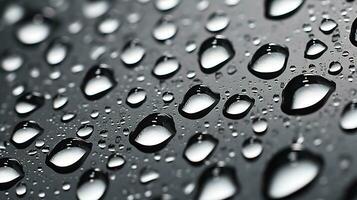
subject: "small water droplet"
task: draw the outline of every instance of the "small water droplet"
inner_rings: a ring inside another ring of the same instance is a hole
[[[265,16],[270,19],[282,19],[287,18],[291,16],[298,11],[305,1],[306,0],[266,0],[265,3]]]
[[[121,54],[120,57],[123,63],[128,66],[132,66],[137,64],[144,58],[146,51],[139,41],[137,40],[131,40],[124,46]]]
[[[263,151],[263,146],[261,140],[253,137],[246,139],[243,143],[242,147],[242,151],[241,152],[244,157],[245,158],[249,160],[255,159],[261,155]]]
[[[340,120],[340,127],[345,131],[349,132],[353,132],[357,130],[357,119],[356,121],[357,113],[357,103],[355,102],[350,102],[350,103],[346,105],[342,112],[342,114]]]
[[[123,167],[126,162],[123,156],[116,154],[111,154],[113,155],[109,156],[107,164],[107,168],[113,170],[117,170]]]
[[[257,118],[253,120],[252,128],[255,133],[258,134],[262,134],[266,132],[268,128],[268,123],[266,119],[264,118]]]
[[[146,91],[143,89],[139,87],[138,87],[129,91],[128,95],[126,99],[126,102],[130,107],[135,108],[139,107],[140,106],[146,101],[147,95]]]
[[[86,124],[81,126],[80,126],[77,131],[76,135],[81,138],[84,139],[86,139],[90,137],[94,130],[94,127],[91,125]]]
[[[143,168],[143,170],[141,170],[139,179],[140,181],[140,183],[145,184],[149,183],[156,180],[160,177],[160,174],[155,170],[148,168]]]
[[[317,39],[311,39],[307,44],[305,49],[305,53],[304,54],[305,58],[310,59],[316,59],[323,55],[324,53],[327,49],[328,48],[326,44],[321,41]]]
[[[178,28],[174,21],[167,16],[162,18],[156,23],[156,24],[153,30],[152,34],[155,39],[159,41],[163,41],[171,39],[177,34],[178,30]]]
[[[155,76],[160,79],[166,79],[171,77],[177,73],[181,66],[180,65],[179,61],[174,57],[170,55],[166,55],[161,57],[157,60],[152,72],[154,76]]]
[[[53,108],[54,110],[58,110],[64,107],[68,102],[68,97],[61,94],[58,94],[54,97],[53,102]]]
[[[16,125],[13,131],[11,138],[11,142],[18,148],[25,148],[31,144],[37,137],[43,133],[43,128],[38,124],[34,121],[22,121]]]
[[[337,28],[338,24],[332,19],[324,18],[321,23],[320,25],[320,29],[323,33],[328,34],[330,34]]]
[[[22,56],[20,54],[12,52],[5,52],[5,53],[1,55],[1,67],[4,71],[9,72],[13,72],[19,69],[23,66],[24,62],[24,60]]]
[[[15,110],[18,115],[22,117],[30,115],[32,113],[44,105],[45,100],[41,93],[35,92],[27,92],[22,95],[17,99],[15,107]]]
[[[105,14],[109,9],[111,5],[110,6],[110,1],[104,0],[86,0],[83,4],[82,11],[84,16],[91,19],[96,18]]]
[[[212,155],[218,143],[218,139],[214,138],[212,135],[208,134],[196,133],[198,134],[193,135],[188,141],[184,151],[184,158],[190,162],[192,164],[198,165],[201,164]]]
[[[342,64],[341,66],[340,62],[335,61],[337,62],[331,62],[329,66],[328,73],[332,75],[338,75],[343,69]]]
[[[223,111],[224,116],[231,119],[240,119],[245,117],[249,112],[253,106],[255,101],[254,99],[246,95],[243,95],[235,94],[228,99],[224,106]]]

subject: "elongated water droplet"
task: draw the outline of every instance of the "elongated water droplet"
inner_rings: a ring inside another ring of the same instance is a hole
[[[109,179],[107,174],[103,173],[101,170],[97,169],[91,169],[82,174],[82,175],[79,180],[77,187],[76,195],[79,200],[98,200],[103,199],[108,188],[109,183]]]
[[[233,167],[222,167],[214,165],[204,170],[198,180],[197,189],[195,199],[200,200],[224,200],[233,198],[239,191],[239,186],[235,170]]]
[[[357,19],[356,17],[352,24],[350,32],[350,36],[349,37],[350,41],[353,45],[357,47]]]
[[[289,17],[298,11],[305,1],[306,0],[265,0],[265,14],[267,18],[272,19],[283,19]]]
[[[331,62],[329,66],[328,73],[332,75],[338,75],[343,69],[342,64],[341,66],[340,62],[335,61],[337,62]]]
[[[90,125],[87,124],[83,125],[80,127],[79,128],[77,131],[77,133],[76,133],[78,137],[85,139],[89,138],[93,132],[94,131],[94,127],[91,125]]]
[[[68,102],[68,97],[61,94],[58,94],[54,97],[53,102],[53,109],[56,110],[63,108]]]
[[[6,190],[10,188],[14,185],[20,180],[24,177],[24,173],[22,165],[15,159],[11,158],[0,158],[0,190]]]
[[[117,84],[117,83],[114,76],[114,71],[108,67],[103,65],[97,66],[99,65],[96,65],[91,68],[87,73],[84,78],[81,85],[81,89],[86,98],[90,100],[96,100],[101,98],[111,91]]]
[[[84,16],[88,18],[96,18],[105,14],[109,9],[111,5],[110,4],[108,0],[86,0],[83,4],[82,11]]]
[[[323,165],[323,161],[321,157],[309,151],[305,150],[290,148],[286,148],[277,153],[269,162],[265,170],[264,174],[263,187],[264,193],[268,198],[273,199],[280,199],[284,198],[289,197],[301,191],[307,187],[317,178],[321,171]]]
[[[40,93],[36,92],[31,92],[30,94],[29,92],[22,95],[18,98],[16,102],[15,109],[16,113],[21,116],[21,117],[30,115],[32,113],[41,107],[42,107],[45,101],[44,97]]]
[[[332,33],[337,27],[339,25],[332,19],[324,18],[321,23],[320,25],[320,29],[323,33],[328,34]]]
[[[17,27],[16,32],[16,37],[22,44],[29,45],[34,45],[42,42],[48,38],[52,30],[52,26],[53,22],[51,20],[35,14],[34,16],[26,18],[23,22],[22,20]]]
[[[323,55],[323,54],[327,49],[328,48],[326,44],[321,41],[317,39],[311,39],[307,44],[305,49],[305,53],[304,54],[305,58],[310,59],[316,59]]]
[[[146,51],[139,41],[137,40],[131,40],[124,46],[121,54],[120,57],[123,63],[128,66],[132,66],[137,64],[144,58]]]
[[[192,164],[201,164],[212,155],[218,143],[218,139],[214,138],[212,135],[208,134],[197,133],[191,137],[187,143],[186,147],[183,154],[185,159],[187,160]]]
[[[342,112],[342,114],[340,120],[340,127],[345,131],[349,132],[353,132],[357,130],[357,103],[353,101],[346,105]]]
[[[196,119],[201,118],[208,114],[218,103],[220,99],[220,97],[219,93],[215,93],[210,89],[206,86],[202,85],[196,85],[189,89],[185,95],[183,99],[183,100],[179,106],[179,113],[183,116],[190,119]]]
[[[154,76],[155,76],[160,79],[166,79],[171,77],[175,75],[181,67],[179,61],[174,57],[170,55],[164,55],[157,60],[152,72]]]
[[[282,103],[281,105],[282,111],[290,115],[303,115],[310,114],[320,109],[327,101],[336,88],[336,84],[334,82],[317,75],[307,74],[303,74],[293,78],[285,87],[282,93]]]
[[[235,53],[234,49],[230,41],[220,35],[216,35],[218,36],[211,37],[207,39],[202,43],[198,53],[199,57],[199,63],[201,67],[201,70],[206,73],[211,73],[215,72],[225,65],[228,62],[234,57]]]
[[[12,2],[5,6],[5,7],[2,14],[2,18],[6,24],[14,24],[18,22],[18,21],[22,19],[25,13],[25,9],[20,5],[14,2]]]
[[[172,117],[170,115],[164,114],[155,113],[147,116],[139,123],[134,131],[130,133],[129,138],[130,143],[134,145],[138,150],[149,153],[158,151],[164,148],[175,135],[176,131],[175,124]]]
[[[121,24],[120,20],[113,17],[108,17],[99,22],[98,26],[97,24],[97,29],[100,34],[106,35],[111,34],[118,30]]]
[[[47,156],[46,159],[46,164],[50,167],[57,172],[62,173],[69,173],[74,171],[80,167],[82,163],[86,160],[92,148],[92,144],[84,141],[80,139],[71,138],[67,138],[59,142]]]
[[[142,169],[140,173],[140,177],[139,179],[142,184],[147,184],[158,179],[160,176],[160,175],[156,170],[148,168],[143,168],[143,171]]]
[[[146,98],[147,94],[145,90],[139,87],[138,87],[129,91],[128,95],[126,99],[126,102],[130,107],[135,108],[136,108],[142,105],[146,100]]]
[[[24,63],[24,59],[20,54],[12,52],[5,52],[5,53],[1,55],[1,67],[4,71],[9,72],[13,72],[19,69],[23,66]]]
[[[264,45],[257,50],[254,55],[248,66],[249,71],[256,76],[263,79],[272,79],[277,77],[284,72],[284,71],[286,67],[289,55],[289,51],[287,47],[284,47],[273,43],[269,43]]]
[[[68,42],[66,41],[67,40],[63,38],[61,39],[57,39],[51,42],[46,51],[46,57],[45,55],[46,61],[49,65],[57,65],[63,62],[67,56],[70,48]]]
[[[211,32],[218,32],[223,30],[227,28],[230,22],[230,20],[226,13],[225,13],[222,11],[218,11],[209,15],[206,25],[206,29]]]
[[[40,125],[33,121],[23,121],[19,123],[15,126],[15,127],[12,134],[11,141],[17,148],[25,148],[31,144],[37,137],[43,133],[43,129]]]
[[[242,147],[242,151],[241,152],[244,157],[245,158],[249,160],[255,159],[261,155],[263,151],[263,146],[261,140],[253,137],[246,139],[243,143]]]
[[[255,101],[254,99],[246,95],[243,95],[235,94],[228,99],[224,106],[223,111],[224,116],[231,119],[240,119],[245,117],[249,112],[253,106]]]
[[[117,170],[123,167],[126,162],[123,156],[116,154],[111,154],[113,155],[109,156],[107,164],[107,168],[113,170]]]
[[[157,9],[161,11],[168,11],[175,8],[180,2],[180,0],[155,0],[154,4]]]

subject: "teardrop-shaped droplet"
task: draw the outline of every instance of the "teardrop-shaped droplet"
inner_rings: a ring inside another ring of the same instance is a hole
[[[209,134],[207,134],[197,133],[190,138],[187,144],[183,154],[184,158],[190,162],[192,164],[201,164],[212,155],[218,143],[218,139]]]
[[[284,47],[273,43],[269,43],[264,45],[257,50],[254,55],[248,66],[249,71],[256,76],[263,79],[272,79],[277,77],[284,72],[284,71],[286,67],[289,55],[289,51],[287,47]]]
[[[317,39],[311,39],[307,44],[305,49],[305,53],[304,54],[305,58],[310,59],[316,59],[323,55],[324,53],[328,48],[326,44],[321,41]]]
[[[85,124],[78,128],[76,135],[81,138],[86,139],[90,137],[94,130],[94,127],[91,125]]]
[[[76,195],[79,200],[98,200],[103,199],[108,188],[109,183],[109,179],[107,174],[98,169],[90,169],[82,174],[79,180],[77,187]]]
[[[154,3],[155,6],[158,10],[163,11],[168,11],[175,8],[180,2],[182,0],[155,0]]]
[[[43,129],[40,125],[33,121],[22,121],[16,125],[13,131],[11,138],[11,142],[18,148],[25,148],[31,144],[37,137],[43,133]]]
[[[231,119],[240,119],[245,117],[249,112],[253,106],[255,101],[254,99],[246,95],[243,95],[235,94],[228,99],[224,106],[223,111],[224,116]]]
[[[12,187],[13,186],[20,180],[24,177],[24,173],[22,165],[15,159],[9,158],[0,158],[0,190],[6,190]]]
[[[321,157],[309,151],[305,150],[290,148],[286,148],[277,153],[269,162],[266,169],[264,173],[263,188],[264,193],[268,198],[273,199],[281,199],[289,197],[303,190],[310,185],[317,178],[321,171],[323,165],[323,161]]]
[[[126,102],[130,107],[135,108],[136,108],[142,105],[146,100],[147,94],[145,90],[139,87],[138,87],[129,91],[128,95],[126,99]]]
[[[53,108],[54,110],[58,110],[64,107],[68,102],[68,97],[61,94],[58,94],[54,97],[53,102]]]
[[[160,176],[160,174],[156,170],[148,168],[143,168],[143,170],[141,170],[139,179],[141,184],[147,184],[158,179]]]
[[[353,45],[357,47],[357,19],[356,17],[352,24],[350,32],[350,36],[349,37],[350,41]]]
[[[139,41],[137,40],[131,40],[125,45],[120,56],[121,59],[124,64],[128,66],[132,66],[137,64],[144,58],[146,51]]]
[[[69,49],[70,49],[68,42],[67,43],[66,39],[57,39],[50,43],[50,44],[47,49],[45,54],[46,62],[50,65],[57,65],[63,62],[69,53]]]
[[[343,68],[340,62],[336,61],[337,62],[331,62],[329,66],[328,73],[332,75],[338,75],[343,69]]]
[[[157,60],[152,72],[154,76],[155,76],[160,79],[166,79],[171,77],[177,73],[180,68],[181,67],[179,62],[176,57],[174,57],[170,55],[164,55]]]
[[[15,109],[16,113],[22,117],[23,116],[27,116],[29,115],[44,105],[45,100],[41,93],[35,92],[27,92],[29,93],[25,93],[18,98],[16,102]]]
[[[346,105],[342,112],[342,114],[340,120],[340,126],[344,131],[349,132],[355,132],[357,129],[357,103],[353,101]]]
[[[211,73],[215,72],[225,65],[228,62],[234,57],[235,53],[232,43],[227,39],[220,35],[216,35],[218,36],[211,37],[207,39],[202,43],[198,53],[199,55],[199,63],[201,67],[201,70],[206,73]]]
[[[339,25],[332,19],[324,18],[321,23],[320,25],[320,29],[323,33],[328,34],[332,33],[337,27]]]
[[[179,113],[183,116],[190,119],[196,119],[201,118],[208,114],[218,103],[220,99],[220,95],[219,93],[215,93],[210,89],[206,86],[202,85],[196,85],[189,89],[185,95],[183,99],[183,100],[179,106]]]
[[[263,146],[261,140],[253,137],[246,139],[243,143],[241,152],[244,158],[248,159],[249,160],[255,159],[261,155],[263,151]]]
[[[234,198],[239,191],[239,185],[234,167],[222,167],[214,165],[204,170],[198,179],[197,190],[196,194],[195,199],[200,200],[224,200]]]
[[[307,74],[303,74],[293,78],[285,87],[282,93],[282,103],[281,105],[282,111],[290,115],[303,115],[310,114],[320,109],[327,101],[333,92],[335,91],[336,85],[334,82],[317,75]]]
[[[24,59],[20,54],[12,52],[5,52],[5,53],[1,55],[1,69],[2,69],[7,72],[13,72],[19,69],[23,66],[24,63]]]
[[[101,66],[96,65],[91,68],[87,73],[84,78],[81,85],[81,89],[86,98],[90,100],[96,100],[101,98],[111,91],[117,84],[116,79],[115,81],[114,71],[106,66],[99,65]]]
[[[305,1],[306,0],[265,0],[265,16],[270,19],[283,19],[289,17],[298,11]]]
[[[83,5],[82,10],[84,16],[88,18],[96,18],[105,14],[109,9],[111,5],[110,6],[110,1],[106,0],[87,0],[81,5]]]
[[[174,21],[167,17],[163,17],[165,18],[162,18],[158,21],[153,29],[153,30],[152,34],[155,39],[159,41],[163,41],[168,40],[174,37],[178,31],[178,28]]]
[[[122,168],[126,162],[123,156],[116,154],[111,154],[113,155],[109,156],[107,164],[107,168],[112,170],[116,170]]]
[[[134,131],[130,133],[129,138],[130,143],[134,145],[138,150],[149,153],[158,151],[164,148],[175,135],[176,131],[175,124],[172,117],[170,115],[164,114],[155,113],[147,116],[139,123]]]
[[[46,164],[55,171],[59,173],[69,173],[74,171],[79,168],[88,156],[92,148],[92,144],[84,141],[80,139],[71,138],[67,138],[59,142],[47,156],[46,159]]]
[[[217,11],[209,15],[206,25],[206,29],[211,32],[218,32],[223,30],[227,28],[230,22],[230,18],[227,15],[227,14],[221,11]]]
[[[53,23],[51,20],[35,14],[34,16],[26,18],[23,22],[22,20],[17,27],[15,34],[19,42],[26,45],[34,45],[42,42],[48,38],[51,33],[52,29]]]

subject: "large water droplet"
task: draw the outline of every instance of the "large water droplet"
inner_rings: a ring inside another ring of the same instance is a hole
[[[246,95],[243,95],[235,94],[228,99],[224,106],[223,111],[224,116],[231,119],[240,119],[246,116],[249,112],[253,106],[255,101],[254,99]]]
[[[176,130],[175,125],[173,119],[170,115],[164,114],[155,113],[147,116],[139,123],[134,131],[130,133],[129,138],[130,143],[134,145],[138,149],[144,152],[148,152],[149,153],[158,151],[164,148],[174,136],[176,134]]]
[[[187,144],[183,154],[184,158],[188,160],[190,163],[195,164],[201,164],[212,155],[218,143],[218,139],[214,138],[212,135],[208,134],[197,133],[190,138]]]
[[[264,45],[257,50],[248,66],[249,71],[256,76],[263,79],[272,79],[277,77],[284,72],[284,71],[286,67],[289,55],[289,51],[287,47],[284,47],[273,43],[269,43]]]
[[[161,57],[157,60],[152,72],[154,76],[155,76],[160,79],[164,79],[169,78],[176,74],[180,68],[181,67],[180,64],[176,58],[170,55],[166,55]]]
[[[190,119],[196,119],[201,118],[208,114],[218,103],[220,99],[220,97],[219,93],[215,93],[210,89],[206,86],[202,85],[196,85],[189,89],[185,95],[183,99],[183,100],[179,106],[179,112],[181,115]]]
[[[110,91],[117,85],[117,83],[114,76],[114,71],[106,66],[102,65],[96,65],[91,68],[87,73],[84,78],[81,85],[81,89],[87,99],[92,100],[96,100],[101,98],[107,94]]]
[[[67,138],[59,142],[47,156],[46,159],[46,164],[50,167],[57,172],[62,173],[69,173],[74,171],[80,167],[90,153],[92,146],[92,144],[84,141],[80,139],[71,138]]]
[[[21,117],[23,116],[27,116],[41,107],[42,107],[45,101],[44,97],[40,93],[36,92],[33,92],[29,93],[29,92],[22,95],[18,98],[16,102],[15,109],[16,113],[20,115]]]
[[[336,84],[334,82],[317,75],[307,74],[303,74],[293,78],[285,87],[282,93],[282,102],[281,107],[284,112],[290,115],[304,115],[312,113],[320,109],[327,101],[336,88]]]
[[[63,62],[68,54],[69,50],[69,45],[65,38],[61,38],[63,39],[57,39],[52,42],[48,47],[46,51],[46,55],[45,56],[46,60],[49,65],[57,65]]]
[[[272,19],[283,19],[288,17],[292,15],[298,11],[305,1],[306,0],[265,0],[265,14],[267,18]]]
[[[131,40],[124,46],[121,54],[120,57],[122,61],[125,65],[132,66],[137,64],[144,58],[146,51],[139,41],[137,40]]]
[[[129,91],[128,95],[126,99],[126,102],[130,107],[135,108],[136,108],[142,105],[146,100],[147,94],[145,90],[139,87],[138,87]]]
[[[305,49],[305,53],[304,54],[305,58],[310,59],[316,59],[323,55],[323,54],[327,49],[328,48],[326,44],[321,41],[317,39],[311,39],[307,44]]]
[[[163,41],[168,40],[174,37],[178,31],[178,28],[174,21],[173,21],[167,17],[163,17],[165,18],[161,18],[156,24],[154,28],[152,33],[154,38],[159,41]]]
[[[233,198],[238,192],[239,188],[238,180],[237,179],[235,169],[232,167],[226,167],[212,166],[204,170],[198,180],[197,190],[196,194],[195,199],[200,200],[224,200]]]
[[[24,173],[22,165],[15,159],[9,158],[0,158],[0,190],[6,190],[10,188],[14,185],[20,180],[24,177]]]
[[[13,131],[13,133],[11,138],[11,142],[18,148],[25,148],[31,144],[38,136],[42,134],[43,130],[43,128],[39,126],[40,125],[33,121],[22,121],[16,125]]]
[[[109,182],[108,175],[104,173],[98,169],[91,169],[82,174],[78,183],[76,194],[78,199],[81,200],[99,200],[103,198],[108,188]]]
[[[42,42],[48,38],[51,32],[52,27],[52,22],[48,19],[41,16],[36,15],[33,17],[27,18],[19,24],[16,30],[16,37],[22,44],[29,45],[34,45]]]
[[[357,103],[355,102],[350,102],[350,103],[346,105],[342,113],[340,120],[340,127],[345,131],[349,132],[353,132],[357,130]]]
[[[269,162],[265,170],[263,184],[263,188],[265,195],[271,199],[280,199],[284,198],[289,197],[303,190],[315,180],[321,172],[323,161],[321,157],[309,151],[299,149],[287,148],[277,153]]]
[[[321,23],[320,25],[320,29],[323,33],[328,34],[332,33],[337,27],[339,25],[332,19],[324,18]]]
[[[218,32],[223,30],[226,29],[230,22],[230,20],[226,13],[225,13],[221,11],[217,11],[219,12],[215,12],[210,15],[209,16],[205,27],[206,27],[207,30],[211,32]]]
[[[220,35],[217,35],[217,36],[209,38],[202,43],[198,53],[199,55],[199,63],[201,67],[201,70],[206,73],[211,73],[215,72],[225,65],[228,62],[234,57],[235,53],[234,49],[230,41]]]

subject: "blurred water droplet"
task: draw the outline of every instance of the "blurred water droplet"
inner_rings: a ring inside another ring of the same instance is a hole
[[[44,97],[40,93],[36,92],[29,92],[22,95],[17,99],[15,107],[15,111],[21,116],[25,116],[29,115],[33,112],[42,107],[45,101]]]
[[[241,152],[244,157],[245,158],[249,160],[255,159],[261,155],[263,151],[263,146],[261,140],[256,138],[251,137],[251,138],[246,139],[243,143]]]
[[[283,19],[289,17],[298,11],[305,1],[306,0],[266,0],[265,3],[265,16],[270,19]]]
[[[209,15],[208,19],[205,26],[208,31],[213,32],[218,32],[223,30],[226,29],[230,22],[230,20],[226,13],[225,13],[222,11],[217,11]]]
[[[4,71],[8,72],[12,72],[17,70],[21,68],[23,66],[24,62],[24,60],[22,56],[16,53],[11,52],[7,52],[1,55],[1,67]]]
[[[79,180],[76,193],[78,199],[81,200],[99,200],[103,198],[108,188],[109,182],[108,177],[109,176],[98,169],[90,169],[82,174]]]
[[[161,18],[156,24],[154,28],[152,33],[154,38],[159,41],[163,41],[168,40],[174,37],[178,31],[178,28],[174,21],[173,21],[168,17],[163,17],[165,18]]]
[[[113,17],[108,17],[99,22],[99,24],[97,26],[98,32],[101,34],[105,35],[115,33],[113,32],[117,31],[121,24],[120,20],[117,19]]]
[[[111,5],[110,4],[108,0],[87,0],[83,3],[82,12],[83,10],[83,15],[88,18],[96,18],[105,14],[109,9]]]
[[[142,184],[146,184],[153,181],[157,180],[160,176],[160,174],[155,170],[147,168],[145,168],[140,172],[140,176],[139,179]]]
[[[253,106],[255,101],[254,99],[246,95],[242,95],[236,94],[232,96],[231,96],[224,105],[223,112],[224,116],[231,119],[240,119],[245,117],[249,112]]]
[[[123,48],[120,57],[123,63],[129,66],[132,66],[137,64],[144,58],[146,51],[139,41],[137,40],[130,40]]]
[[[180,2],[180,0],[155,0],[154,3],[155,6],[158,10],[163,11],[168,11],[176,7]]]
[[[310,59],[316,59],[323,55],[324,53],[327,49],[328,48],[326,44],[321,41],[317,39],[311,39],[307,44],[305,49],[305,53],[304,54],[305,58]]]
[[[22,121],[16,125],[13,131],[11,138],[11,142],[18,148],[25,148],[31,144],[38,136],[42,134],[43,130],[43,128],[39,126],[40,125],[33,121]]]
[[[353,45],[357,47],[357,18],[355,18],[352,24],[349,37],[350,41]]]
[[[68,42],[64,39],[57,39],[52,42],[51,42],[46,51],[46,57],[45,55],[46,61],[49,65],[57,65],[63,62],[67,56],[70,48]]]
[[[198,133],[194,135],[188,140],[188,141],[184,151],[184,158],[188,160],[191,163],[197,165],[201,164],[212,155],[218,143],[218,139],[214,138],[212,135],[206,134]]]
[[[24,177],[24,173],[22,165],[15,159],[11,158],[0,158],[0,190],[6,190],[10,188],[14,185],[20,180]]]
[[[34,45],[42,42],[48,38],[52,30],[52,23],[50,19],[44,18],[36,15],[32,18],[27,18],[23,21],[21,21],[17,28],[16,33],[16,37],[22,44],[29,45]]]
[[[139,107],[140,106],[146,101],[147,95],[146,91],[143,89],[139,87],[135,88],[132,88],[134,89],[130,90],[126,99],[126,102],[130,107],[135,108]]]
[[[340,127],[345,131],[349,132],[353,132],[357,130],[357,103],[353,102],[350,102],[350,103],[346,105],[342,112],[342,114],[340,120]]]
[[[21,5],[17,4],[11,2],[10,4],[6,5],[6,6],[3,11],[2,16],[3,20],[8,24],[14,24],[21,20],[25,13],[25,11],[23,7]]]

